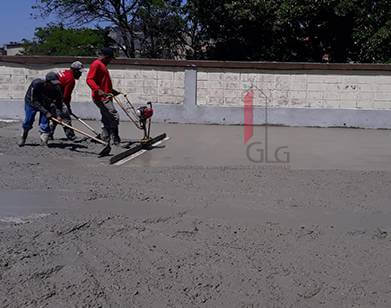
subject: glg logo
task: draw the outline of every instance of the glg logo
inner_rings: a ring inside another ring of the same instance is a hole
[[[280,146],[274,149],[273,158],[270,160],[269,141],[268,112],[268,98],[264,91],[253,85],[251,87],[244,96],[244,144],[247,145],[246,152],[247,158],[254,163],[263,163],[286,164],[290,163],[290,153],[288,150],[288,146]],[[254,89],[265,98],[265,109],[264,144],[261,142],[253,142],[249,144],[248,143],[252,138],[254,134],[254,95],[255,97]]]
[[[286,150],[289,148],[286,146],[280,146],[274,150],[274,155],[273,159],[269,159],[269,152],[267,146],[263,147],[262,142],[253,142],[248,145],[246,151],[247,158],[254,163],[281,163],[286,164],[290,163],[290,152]]]

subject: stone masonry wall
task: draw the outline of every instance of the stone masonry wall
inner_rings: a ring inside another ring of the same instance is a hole
[[[186,100],[202,107],[242,107],[245,94],[251,89],[254,93],[254,105],[263,107],[267,102],[269,107],[278,109],[305,110],[321,109],[336,110],[391,110],[391,65],[383,64],[341,64],[249,62],[185,61],[142,59],[116,59],[109,67],[115,89],[127,93],[131,101],[142,104],[149,101],[166,106],[182,106]],[[0,101],[9,103],[23,101],[27,87],[34,78],[43,77],[49,71],[60,71],[68,67],[73,61],[80,60],[88,65],[94,58],[50,57],[0,57]],[[73,104],[91,102],[91,92],[85,81],[86,71],[76,85],[73,97]]]
[[[266,99],[270,107],[293,108],[318,108],[341,109],[372,109],[376,110],[391,109],[391,75],[387,72],[373,72],[333,71],[284,71],[218,70],[204,70],[198,70],[197,79],[197,104],[202,105],[242,106],[245,93],[252,88],[254,92],[254,105],[265,105]]]
[[[184,97],[184,69],[167,69],[156,67],[127,67],[114,65],[109,67],[113,83],[113,87],[124,93],[127,93],[130,100],[136,103],[143,103],[150,101],[166,104],[179,104],[183,103]],[[0,65],[0,100],[15,101],[20,101],[24,99],[25,92],[33,79],[38,78],[44,78],[47,72],[52,71],[58,72],[65,69],[68,66],[59,65],[48,68],[39,68],[41,67],[31,68],[23,67],[20,65]],[[91,101],[91,93],[90,89],[86,83],[86,78],[87,72],[84,72],[82,77],[76,83],[75,89],[73,93],[73,103]]]

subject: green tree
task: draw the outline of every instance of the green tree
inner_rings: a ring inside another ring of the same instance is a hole
[[[103,30],[91,29],[68,29],[63,27],[65,26],[61,25],[50,25],[46,27],[40,27],[35,30],[35,35],[32,41],[24,41],[24,47],[25,49],[24,54],[29,55],[39,55],[62,56],[95,56],[100,49],[106,45],[110,40],[107,35],[107,32]]]
[[[247,1],[241,0],[237,1],[233,0],[188,0],[187,4],[190,9],[190,14],[196,14],[188,18],[201,30],[202,38],[208,47],[207,56],[212,59],[235,60],[250,60],[254,59],[263,60],[267,60],[272,58],[273,28],[275,20],[276,10],[276,1],[267,1],[251,0]]]
[[[69,25],[76,26],[89,25],[94,22],[103,22],[109,25],[113,30],[118,47],[129,57],[141,56],[146,57],[175,58],[183,55],[190,59],[277,61],[320,62],[328,53],[330,62],[391,62],[391,52],[389,47],[391,42],[391,1],[387,0],[189,0],[185,1],[177,0],[37,0],[37,7],[41,15],[56,14]]]
[[[276,26],[275,37],[279,39],[275,43],[281,60],[286,61],[313,61],[320,62],[324,54],[329,54],[333,62],[347,62],[353,45],[354,18],[357,10],[353,0],[332,0],[328,1],[322,0],[318,1],[308,0],[283,0],[278,8],[277,15],[278,25]]]
[[[387,0],[379,0],[375,1],[371,0],[364,0],[362,1],[356,1],[357,7],[357,13],[355,17],[354,30],[352,38],[353,42],[352,56],[351,57],[354,61],[361,62],[367,62],[371,63],[375,62],[380,63],[387,63],[391,62],[391,2]]]
[[[153,58],[175,58],[183,54],[184,38],[182,30],[184,26],[184,22],[181,16],[181,0],[159,1],[144,0],[137,13],[135,20],[138,31],[138,36],[140,48],[139,52],[142,57]]]
[[[391,42],[391,2],[387,0],[321,0],[317,1],[311,0],[282,0],[278,12],[278,19],[279,23],[275,37],[279,40],[276,45],[280,55],[279,59],[287,61],[321,61],[324,54],[328,53],[331,57],[331,62],[391,62],[391,51],[389,47]],[[284,52],[288,46],[288,51]]]
[[[107,24],[113,29],[115,40],[118,46],[127,57],[135,57],[137,51],[146,56],[162,56],[166,55],[168,50],[173,50],[173,46],[178,44],[178,38],[182,29],[178,15],[175,11],[181,6],[181,0],[37,0],[37,4],[33,7],[39,11],[41,16],[45,17],[51,14],[56,14],[59,19],[63,21],[68,25],[77,26],[89,25],[95,22],[102,22]],[[162,45],[166,51],[162,52]],[[168,56],[173,56],[171,51]]]
[[[207,54],[210,49],[215,45],[211,37],[207,28],[208,24],[204,20],[205,16],[207,13],[203,11],[203,8],[201,4],[204,0],[192,0],[186,2],[182,8],[183,28],[184,47],[186,58],[191,59],[208,59]]]
[[[111,26],[116,28],[120,34],[120,40],[116,39],[119,46],[127,57],[135,57],[135,22],[134,17],[139,7],[140,0],[51,0],[37,0],[36,5],[32,7],[37,9],[42,17],[46,17],[50,15],[54,14],[67,25],[79,27],[91,24],[95,22],[106,22]]]

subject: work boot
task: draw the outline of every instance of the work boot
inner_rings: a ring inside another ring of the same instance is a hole
[[[41,133],[40,137],[41,143],[41,145],[45,146],[49,146],[48,145],[49,134],[47,133]]]
[[[24,129],[20,138],[18,142],[18,146],[21,147],[23,147],[25,144],[28,134],[28,130],[26,130]]]
[[[101,137],[103,141],[108,143],[110,140],[110,134],[108,129],[104,127],[103,126],[102,131]]]
[[[50,140],[54,140],[54,133],[56,128],[56,124],[54,123],[52,122],[54,121],[50,121],[49,124],[49,128],[50,130],[48,139]]]
[[[113,141],[113,144],[117,146],[118,145],[120,144],[121,140],[119,136],[119,131],[118,127],[114,128],[112,130]]]
[[[76,138],[75,134],[71,131],[69,133],[69,130],[66,134],[67,139],[70,141],[74,141]]]
[[[64,127],[64,132],[68,140],[71,141],[75,140],[76,138],[74,131],[71,129]],[[70,125],[72,124],[68,123],[66,123]]]

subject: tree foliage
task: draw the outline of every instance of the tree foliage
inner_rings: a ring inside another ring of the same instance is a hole
[[[188,4],[192,9],[196,16],[189,16],[196,20],[204,32],[203,37],[207,37],[209,44],[207,51],[207,57],[213,59],[236,60],[248,60],[266,57],[267,50],[271,50],[273,38],[273,30],[275,10],[275,3],[272,1],[243,1],[201,0],[188,0]]]
[[[165,55],[161,50],[170,51],[168,56],[173,57],[176,55],[172,46],[178,43],[178,34],[182,28],[180,24],[181,20],[176,12],[181,6],[181,0],[73,0],[37,0],[36,8],[41,14],[44,17],[54,13],[68,25],[79,26],[84,26],[96,22],[103,22],[111,25],[117,33],[117,45],[127,57],[136,57],[136,48],[141,51],[141,55],[157,57]]]
[[[162,1],[158,1],[143,1],[139,8],[135,22],[136,28],[138,31],[135,36],[140,43],[140,55],[144,57],[153,58],[174,58],[183,53],[183,39],[182,30],[184,26],[183,20],[181,17],[181,0]]]
[[[357,1],[357,12],[355,16],[355,30],[352,35],[354,44],[353,46],[352,59],[361,62],[391,62],[391,2],[386,0],[376,1],[362,0],[364,1]]]
[[[185,1],[179,0],[37,0],[37,8],[43,17],[54,12],[71,26],[89,25],[93,22],[104,22],[111,26],[118,34],[116,41],[126,56],[159,57],[169,58],[184,57],[195,59],[288,61],[322,61],[326,54],[331,62],[391,62],[391,52],[389,46],[391,42],[391,1],[387,0],[189,0]]]
[[[63,25],[50,25],[46,27],[41,27],[36,29],[34,39],[31,41],[24,40],[24,54],[29,55],[40,55],[63,56],[92,56],[96,55],[96,51],[110,43],[107,31],[94,29],[66,29]]]
[[[387,0],[201,0],[189,0],[193,7],[191,12],[192,18],[200,22],[201,28],[206,30],[205,38],[213,39],[214,43],[208,50],[208,58],[227,60],[231,59],[238,60],[297,61],[311,61],[320,62],[327,54],[332,62],[391,62],[391,51],[389,47],[391,42],[391,1]]]

